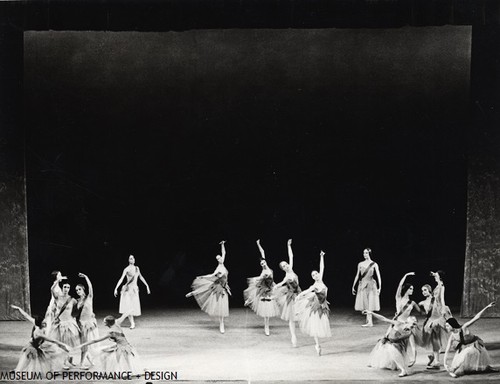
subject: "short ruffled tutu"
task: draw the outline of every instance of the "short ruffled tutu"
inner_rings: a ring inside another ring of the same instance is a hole
[[[69,319],[71,320],[63,320],[54,322],[52,328],[50,332],[50,337],[63,343],[71,347],[79,346],[80,342],[80,330],[74,318]]]
[[[474,342],[464,346],[460,350],[455,353],[451,366],[451,371],[457,373],[471,373],[485,371],[489,370],[491,367],[491,360],[489,354],[484,345],[484,342],[479,338]]]
[[[276,300],[272,294],[272,285],[271,288],[265,285],[265,281],[260,277],[256,277],[247,279],[248,284],[248,288],[244,290],[245,305],[249,306],[259,317],[275,317],[281,315],[281,310]]]
[[[139,287],[136,285],[129,285],[131,286],[124,285],[121,291],[119,307],[119,313],[123,314],[126,313],[133,316],[141,316],[141,309],[139,295]]]
[[[312,337],[331,337],[331,331],[329,319],[329,315],[330,309],[326,300],[322,303],[320,303],[315,293],[311,292],[311,293],[296,299],[295,306],[296,316],[295,314],[295,319],[299,321],[300,328],[303,333]]]
[[[295,313],[296,315],[295,304],[296,298],[298,293],[291,289],[286,286],[282,286],[274,290],[274,295],[278,304],[281,308],[281,314],[280,316],[282,320],[289,321],[291,320],[294,321],[296,320]]]
[[[409,362],[408,352],[407,354],[408,339],[404,339],[397,342],[392,342],[385,338],[383,338],[377,343],[370,354],[368,366],[375,368],[397,370],[396,360],[403,358],[404,367],[408,366]]]
[[[197,277],[192,284],[192,293],[201,309],[209,315],[215,317],[229,317],[229,304],[228,297],[229,293],[227,284],[223,285],[219,278],[215,277]]]
[[[130,371],[136,374],[141,373],[138,354],[132,346],[128,345],[120,345],[116,344],[101,349],[97,351],[96,357],[94,360],[96,364],[94,370],[102,372],[123,372]]]
[[[44,374],[48,372],[58,371],[61,370],[64,363],[65,357],[69,354],[53,343],[45,341],[36,348],[31,342],[25,347],[23,349],[17,365],[15,371],[21,372],[40,373]]]

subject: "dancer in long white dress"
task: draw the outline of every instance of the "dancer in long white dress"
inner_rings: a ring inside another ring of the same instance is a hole
[[[80,341],[83,343],[97,339],[99,336],[96,319],[93,309],[93,287],[91,282],[87,275],[79,272],[79,277],[84,278],[86,281],[88,288],[88,294],[85,294],[85,288],[82,284],[78,284],[75,289],[79,297],[77,301],[77,306],[78,312],[77,317],[77,322],[80,328]],[[81,357],[80,364],[83,368],[85,357],[89,362],[91,366],[93,364],[91,357],[93,351],[89,350],[88,348],[84,347],[81,352]]]
[[[48,306],[46,311],[45,318],[46,328],[47,332],[50,332],[54,318],[56,314],[56,305],[55,298],[51,290],[51,298]],[[53,271],[51,274],[55,282],[57,282],[53,288],[57,295],[62,295],[62,290],[59,284],[61,281],[67,279],[67,277],[62,275],[60,271]]]
[[[378,264],[371,259],[372,252],[370,248],[366,248],[363,252],[363,256],[365,260],[358,264],[356,273],[352,288],[352,294],[356,296],[355,303],[355,310],[366,313],[366,322],[363,327],[373,327],[372,312],[380,310],[380,300],[379,298],[382,285],[382,281]],[[377,283],[373,277],[374,273],[376,274],[379,286],[377,288]]]
[[[263,317],[265,334],[268,336],[270,335],[269,324],[269,319],[280,315],[280,309],[278,304],[273,295],[273,289],[275,285],[273,278],[273,272],[269,267],[266,261],[264,249],[262,247],[259,239],[256,242],[260,252],[261,256],[260,264],[262,268],[260,276],[247,279],[248,284],[248,288],[244,290],[245,305],[250,307],[258,316]]]
[[[301,292],[298,277],[293,270],[293,254],[291,246],[292,242],[292,238],[287,241],[287,247],[289,260],[288,263],[284,261],[280,262],[279,267],[285,272],[285,276],[283,280],[275,286],[275,296],[279,304],[282,308],[281,319],[289,322],[289,326],[291,337],[291,342],[293,347],[296,347],[297,343],[295,328],[295,303],[297,295]]]
[[[221,333],[225,333],[224,318],[229,316],[229,302],[228,298],[231,293],[228,283],[228,271],[224,264],[226,254],[225,241],[220,241],[221,250],[221,254],[216,256],[218,264],[214,272],[210,274],[196,277],[192,284],[192,291],[187,294],[186,297],[194,296],[200,308],[210,316],[219,318],[219,328]]]
[[[491,360],[487,350],[482,339],[470,332],[469,327],[473,325],[482,315],[488,309],[495,305],[493,301],[475,315],[470,321],[461,326],[454,317],[447,319],[446,327],[451,333],[446,347],[444,359],[444,366],[451,376],[455,378],[467,374],[481,372],[498,371],[491,366]],[[453,344],[456,351],[450,367],[447,364],[447,358]]]
[[[296,309],[297,317],[302,332],[314,338],[315,342],[315,347],[319,357],[321,354],[321,347],[318,338],[331,337],[331,332],[329,320],[329,313],[330,311],[327,299],[328,287],[323,283],[324,267],[324,257],[325,253],[321,250],[320,257],[319,271],[312,271],[311,276],[315,282],[306,290],[300,293],[297,297],[295,305]]]
[[[94,340],[89,341],[80,345],[75,348],[85,348],[94,344],[107,340],[113,341],[113,345],[103,348],[96,354],[95,359],[98,370],[102,372],[125,372],[129,371],[135,374],[141,373],[138,361],[138,355],[136,351],[127,340],[121,327],[120,326],[124,319],[128,317],[128,313],[124,313],[119,319],[112,316],[106,316],[104,319],[104,325],[110,330],[106,335]]]
[[[147,291],[147,295],[151,293],[150,288],[144,277],[142,275],[138,266],[135,265],[135,257],[131,254],[128,259],[129,265],[124,270],[114,290],[115,298],[118,294],[118,289],[126,277],[126,282],[122,287],[120,294],[119,314],[128,313],[130,324],[130,329],[134,329],[135,325],[134,316],[141,316],[141,309],[139,295],[138,279],[140,279],[146,287]]]
[[[57,340],[51,338],[46,335],[46,321],[41,317],[32,317],[18,306],[11,305],[11,307],[18,310],[23,316],[27,320],[33,324],[30,341],[23,349],[17,365],[14,371],[21,372],[40,373],[45,375],[46,373],[60,370],[69,350],[69,346]]]
[[[49,334],[50,338],[57,340],[71,347],[77,346],[80,342],[80,329],[74,316],[74,308],[77,304],[76,300],[69,295],[70,287],[70,283],[64,283],[62,287],[62,293],[59,295],[57,288],[62,277],[59,277],[54,283],[51,289],[53,295],[55,299],[56,307],[56,313],[54,318],[52,327]],[[69,356],[65,363],[63,368],[69,369],[70,365],[73,365],[71,356]]]
[[[408,376],[407,366],[412,365],[411,358],[407,351],[409,340],[416,325],[417,320],[414,316],[410,316],[404,321],[388,319],[381,315],[368,311],[363,312],[371,312],[370,314],[383,321],[391,324],[389,331],[375,346],[372,351],[369,358],[369,367],[394,370],[400,370],[399,377]]]

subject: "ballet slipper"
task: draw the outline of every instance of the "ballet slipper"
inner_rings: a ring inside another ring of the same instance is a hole
[[[291,339],[292,345],[294,348],[297,347],[297,339],[295,335],[292,335]]]
[[[315,345],[315,348],[317,352],[318,357],[319,356],[321,356],[321,351],[322,353],[321,347],[319,345]]]

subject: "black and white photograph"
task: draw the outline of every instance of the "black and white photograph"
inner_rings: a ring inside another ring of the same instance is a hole
[[[498,382],[500,378],[500,152],[500,1],[492,0],[0,0],[0,382],[49,383],[295,383]]]

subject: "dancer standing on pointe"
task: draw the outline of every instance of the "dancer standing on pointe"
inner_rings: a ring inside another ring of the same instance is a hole
[[[231,293],[228,284],[228,271],[224,265],[226,253],[225,246],[225,241],[220,241],[221,250],[221,254],[216,256],[218,266],[212,274],[200,276],[196,277],[192,284],[192,291],[187,294],[186,297],[194,296],[200,308],[210,316],[219,318],[220,333],[225,333],[224,318],[229,316],[229,306],[228,297]]]
[[[422,340],[428,340],[428,342],[432,347],[433,353],[433,357],[429,362],[427,369],[440,369],[440,350],[443,349],[447,342],[448,336],[448,332],[446,328],[446,319],[452,317],[448,306],[446,306],[444,297],[445,289],[443,279],[444,271],[430,272],[437,284],[432,293],[432,298],[431,300],[432,306],[422,329]]]
[[[147,290],[147,294],[151,294],[150,289],[148,284],[142,275],[138,266],[135,265],[135,257],[131,254],[128,259],[129,265],[124,270],[114,290],[114,296],[117,297],[118,293],[118,289],[126,276],[127,282],[122,287],[120,295],[119,313],[121,314],[128,313],[128,317],[130,322],[130,329],[134,329],[135,325],[134,316],[141,316],[141,309],[139,295],[139,288],[137,282],[139,278],[145,285]]]
[[[320,255],[320,266],[319,271],[312,271],[311,276],[315,282],[309,288],[298,295],[295,306],[296,306],[297,318],[302,332],[314,338],[315,342],[315,347],[319,357],[321,354],[321,348],[319,341],[319,337],[331,337],[331,332],[329,320],[329,314],[330,310],[328,305],[327,296],[328,287],[323,283],[324,265],[324,257],[325,253],[321,250]]]
[[[82,344],[76,347],[82,349],[94,344],[107,340],[114,342],[114,344],[103,349],[100,352],[96,357],[99,367],[100,372],[125,372],[129,371],[133,374],[137,374],[141,373],[138,366],[138,357],[137,353],[126,338],[120,325],[130,314],[124,313],[120,318],[116,319],[111,315],[104,318],[104,324],[109,330],[108,334],[99,338]]]
[[[92,340],[98,339],[99,336],[96,319],[93,309],[93,287],[90,280],[87,275],[79,272],[79,277],[85,279],[88,287],[88,295],[85,294],[85,288],[83,284],[78,284],[75,289],[78,295],[77,304],[77,308],[78,310],[76,318],[80,329],[80,342],[85,343]],[[80,366],[83,368],[89,368],[83,366],[86,357],[91,367],[93,363],[87,348],[82,348],[81,355]]]
[[[289,259],[288,263],[284,261],[280,262],[279,267],[285,272],[285,276],[282,282],[278,283],[275,287],[275,295],[278,302],[282,308],[281,319],[289,322],[289,330],[290,328],[292,346],[297,347],[297,342],[295,330],[295,301],[297,296],[301,291],[299,284],[298,276],[293,272],[293,254],[291,246],[292,242],[292,238],[287,241],[287,246]]]
[[[469,373],[486,372],[494,372],[498,371],[491,366],[491,360],[482,339],[474,335],[469,331],[469,327],[475,323],[487,309],[495,305],[495,302],[492,302],[475,315],[470,321],[461,326],[455,318],[448,318],[446,326],[451,333],[446,347],[444,359],[444,366],[451,376],[455,378]],[[453,344],[456,351],[451,366],[446,365],[448,354]]]
[[[280,315],[280,309],[278,304],[273,296],[273,289],[275,285],[273,278],[273,272],[269,267],[266,261],[264,249],[262,247],[259,240],[256,241],[261,255],[260,263],[262,270],[260,276],[247,279],[248,287],[244,292],[245,306],[249,306],[257,315],[264,318],[264,327],[265,333],[268,337],[270,335],[269,326],[269,319]]]
[[[410,316],[404,321],[388,319],[381,315],[368,311],[362,311],[366,314],[370,314],[383,321],[391,324],[389,331],[375,346],[372,351],[369,358],[369,367],[394,370],[400,370],[399,377],[403,377],[408,375],[407,366],[414,365],[414,355],[411,360],[407,353],[408,341],[411,336],[417,321],[414,316]]]
[[[48,372],[52,372],[60,370],[65,357],[69,351],[69,347],[60,341],[50,338],[46,336],[46,321],[41,317],[32,317],[18,306],[11,305],[11,307],[18,310],[23,316],[27,320],[33,324],[30,341],[28,345],[23,348],[21,355],[15,370],[17,372],[29,372],[46,374]]]
[[[365,260],[358,264],[356,275],[352,287],[352,294],[356,296],[355,303],[355,310],[360,311],[366,311],[366,324],[362,325],[364,327],[373,327],[372,315],[372,311],[380,311],[380,302],[379,298],[382,282],[378,264],[371,259],[371,254],[372,252],[370,248],[366,248],[363,252],[363,256]],[[379,284],[377,289],[377,283],[372,276],[375,272]],[[356,284],[358,284],[356,291]]]
[[[52,328],[52,324],[54,320],[56,313],[56,304],[54,296],[51,290],[51,298],[45,314],[46,331],[49,333]],[[57,284],[53,287],[57,295],[61,295],[62,293],[61,286],[60,288],[59,282],[68,278],[62,275],[60,271],[53,271],[51,274],[55,283],[57,280]]]

